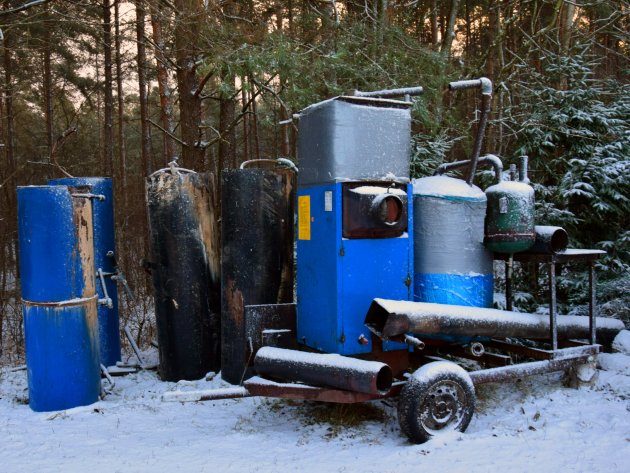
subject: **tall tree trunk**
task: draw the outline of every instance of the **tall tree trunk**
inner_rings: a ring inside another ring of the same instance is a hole
[[[53,115],[52,92],[53,84],[52,84],[51,61],[51,37],[50,30],[52,26],[50,20],[47,5],[46,10],[44,29],[43,66],[44,71],[43,78],[43,87],[44,105],[46,129],[46,142],[48,155],[50,159],[52,153],[53,141]]]
[[[103,12],[103,26],[104,74],[104,129],[103,136],[104,144],[103,149],[104,169],[105,175],[113,176],[113,93],[112,88],[113,84],[112,63],[111,20],[111,7],[110,0],[103,0],[102,4]]]
[[[198,169],[203,163],[204,149],[198,143],[201,137],[201,98],[197,90],[199,83],[197,76],[197,62],[199,54],[198,46],[200,42],[201,22],[204,16],[204,9],[200,0],[173,0],[176,8],[174,33],[175,37],[175,53],[177,68],[177,84],[179,99],[181,139],[186,144],[182,146],[181,163],[184,167]]]
[[[219,170],[226,168],[234,168],[238,166],[236,154],[236,127],[232,126],[235,118],[235,99],[233,90],[235,81],[235,75],[228,67],[224,67],[221,72],[221,81],[228,86],[221,88],[224,90],[221,94],[219,105],[219,131],[220,137],[218,155],[218,160]],[[236,3],[232,0],[223,3],[223,12],[227,17],[225,21],[232,27],[234,27],[233,23],[229,18],[237,15]],[[241,16],[249,12],[241,12]]]
[[[8,170],[10,176],[15,171],[16,165],[14,151],[14,123],[13,100],[13,64],[11,47],[12,47],[11,37],[7,35],[4,39],[3,43],[4,47],[3,62],[5,77],[4,85],[6,122],[6,132],[5,153]]]
[[[115,0],[115,8],[114,12],[115,24],[115,54],[116,74],[117,96],[117,108],[118,116],[117,125],[118,139],[117,143],[118,147],[118,155],[120,170],[119,169],[123,190],[127,190],[126,155],[126,149],[124,123],[124,103],[123,80],[121,44],[122,41],[120,27],[120,4],[121,0]],[[122,196],[126,195],[125,191]]]
[[[148,100],[146,70],[145,22],[144,0],[136,0],[136,20],[137,54],[138,84],[140,107],[141,135],[141,159],[143,168],[143,172],[145,176],[149,175],[152,171],[151,151],[150,134],[148,112]]]
[[[161,126],[170,133],[163,132],[163,164],[165,165],[175,157],[174,141],[169,134],[174,132],[173,117],[172,92],[168,80],[167,60],[164,50],[165,47],[162,28],[162,12],[159,6],[156,2],[152,1],[150,4],[154,48],[154,52],[156,60],[156,66],[158,87],[160,99],[160,110]]]
[[[438,44],[438,9],[437,0],[432,0],[430,17],[431,19],[431,39],[433,47],[437,50]]]
[[[457,16],[460,0],[451,0],[451,4],[449,18],[442,44],[441,53],[445,58],[450,55],[452,45],[455,34],[455,31]]]

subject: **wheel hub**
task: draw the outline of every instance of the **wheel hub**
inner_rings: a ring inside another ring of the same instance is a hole
[[[425,429],[429,431],[434,431],[453,430],[458,426],[463,417],[463,404],[464,394],[460,387],[455,383],[448,381],[442,381],[431,386],[428,391],[424,401],[420,406],[420,420]]]

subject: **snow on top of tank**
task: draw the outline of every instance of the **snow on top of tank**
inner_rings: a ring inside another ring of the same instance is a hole
[[[395,188],[387,188],[383,186],[362,186],[351,189],[351,192],[359,194],[365,194],[369,195],[385,193],[402,196],[406,195],[406,192],[404,190]]]
[[[308,114],[317,109],[336,101],[342,101],[357,105],[370,105],[379,106],[387,108],[400,108],[408,110],[412,104],[408,102],[397,100],[374,97],[341,96],[340,96],[337,96],[312,104],[308,106],[299,112],[300,116]]]
[[[466,200],[485,201],[486,197],[483,191],[475,185],[469,185],[463,180],[446,176],[433,176],[413,180],[413,195],[438,197],[461,200]]]

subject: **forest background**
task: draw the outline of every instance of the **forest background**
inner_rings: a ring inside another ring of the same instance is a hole
[[[536,190],[537,223],[565,226],[575,248],[603,248],[609,254],[599,262],[599,297],[602,313],[630,321],[630,192],[629,2],[606,0],[346,0],[134,0],[1,0],[0,19],[0,364],[23,361],[23,335],[18,269],[16,185],[41,184],[54,176],[114,176],[118,260],[135,294],[121,293],[121,316],[142,345],[154,338],[151,280],[145,269],[148,256],[144,177],[176,158],[180,166],[213,173],[215,182],[222,169],[237,167],[247,159],[284,156],[296,159],[296,127],[290,118],[309,104],[356,89],[365,90],[422,85],[426,92],[413,106],[413,177],[428,175],[442,162],[467,158],[472,145],[479,102],[474,93],[449,94],[445,90],[449,80],[487,76],[494,82],[492,113],[483,151],[499,155],[507,166],[524,154],[530,156],[530,177]],[[523,310],[543,310],[547,274],[520,268],[516,304]],[[564,312],[581,312],[587,299],[585,276],[562,269],[559,296]],[[479,182],[488,186],[491,177],[485,174]]]

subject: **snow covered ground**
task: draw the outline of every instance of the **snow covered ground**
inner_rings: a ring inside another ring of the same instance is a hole
[[[595,388],[576,390],[564,387],[561,374],[538,376],[515,384],[489,385],[479,388],[477,412],[466,434],[455,433],[422,445],[411,445],[399,433],[394,406],[380,402],[353,407],[254,398],[185,404],[160,401],[162,393],[175,389],[190,390],[223,386],[220,380],[172,383],[161,383],[154,372],[143,372],[116,379],[114,392],[95,405],[54,413],[33,413],[27,405],[26,371],[0,370],[0,472],[155,472],[170,471],[213,472],[236,471],[278,472],[299,471],[328,472],[391,472],[427,470],[457,472],[623,472],[630,471],[630,354],[601,354],[599,379]],[[349,427],[340,426],[341,420],[353,424]]]

